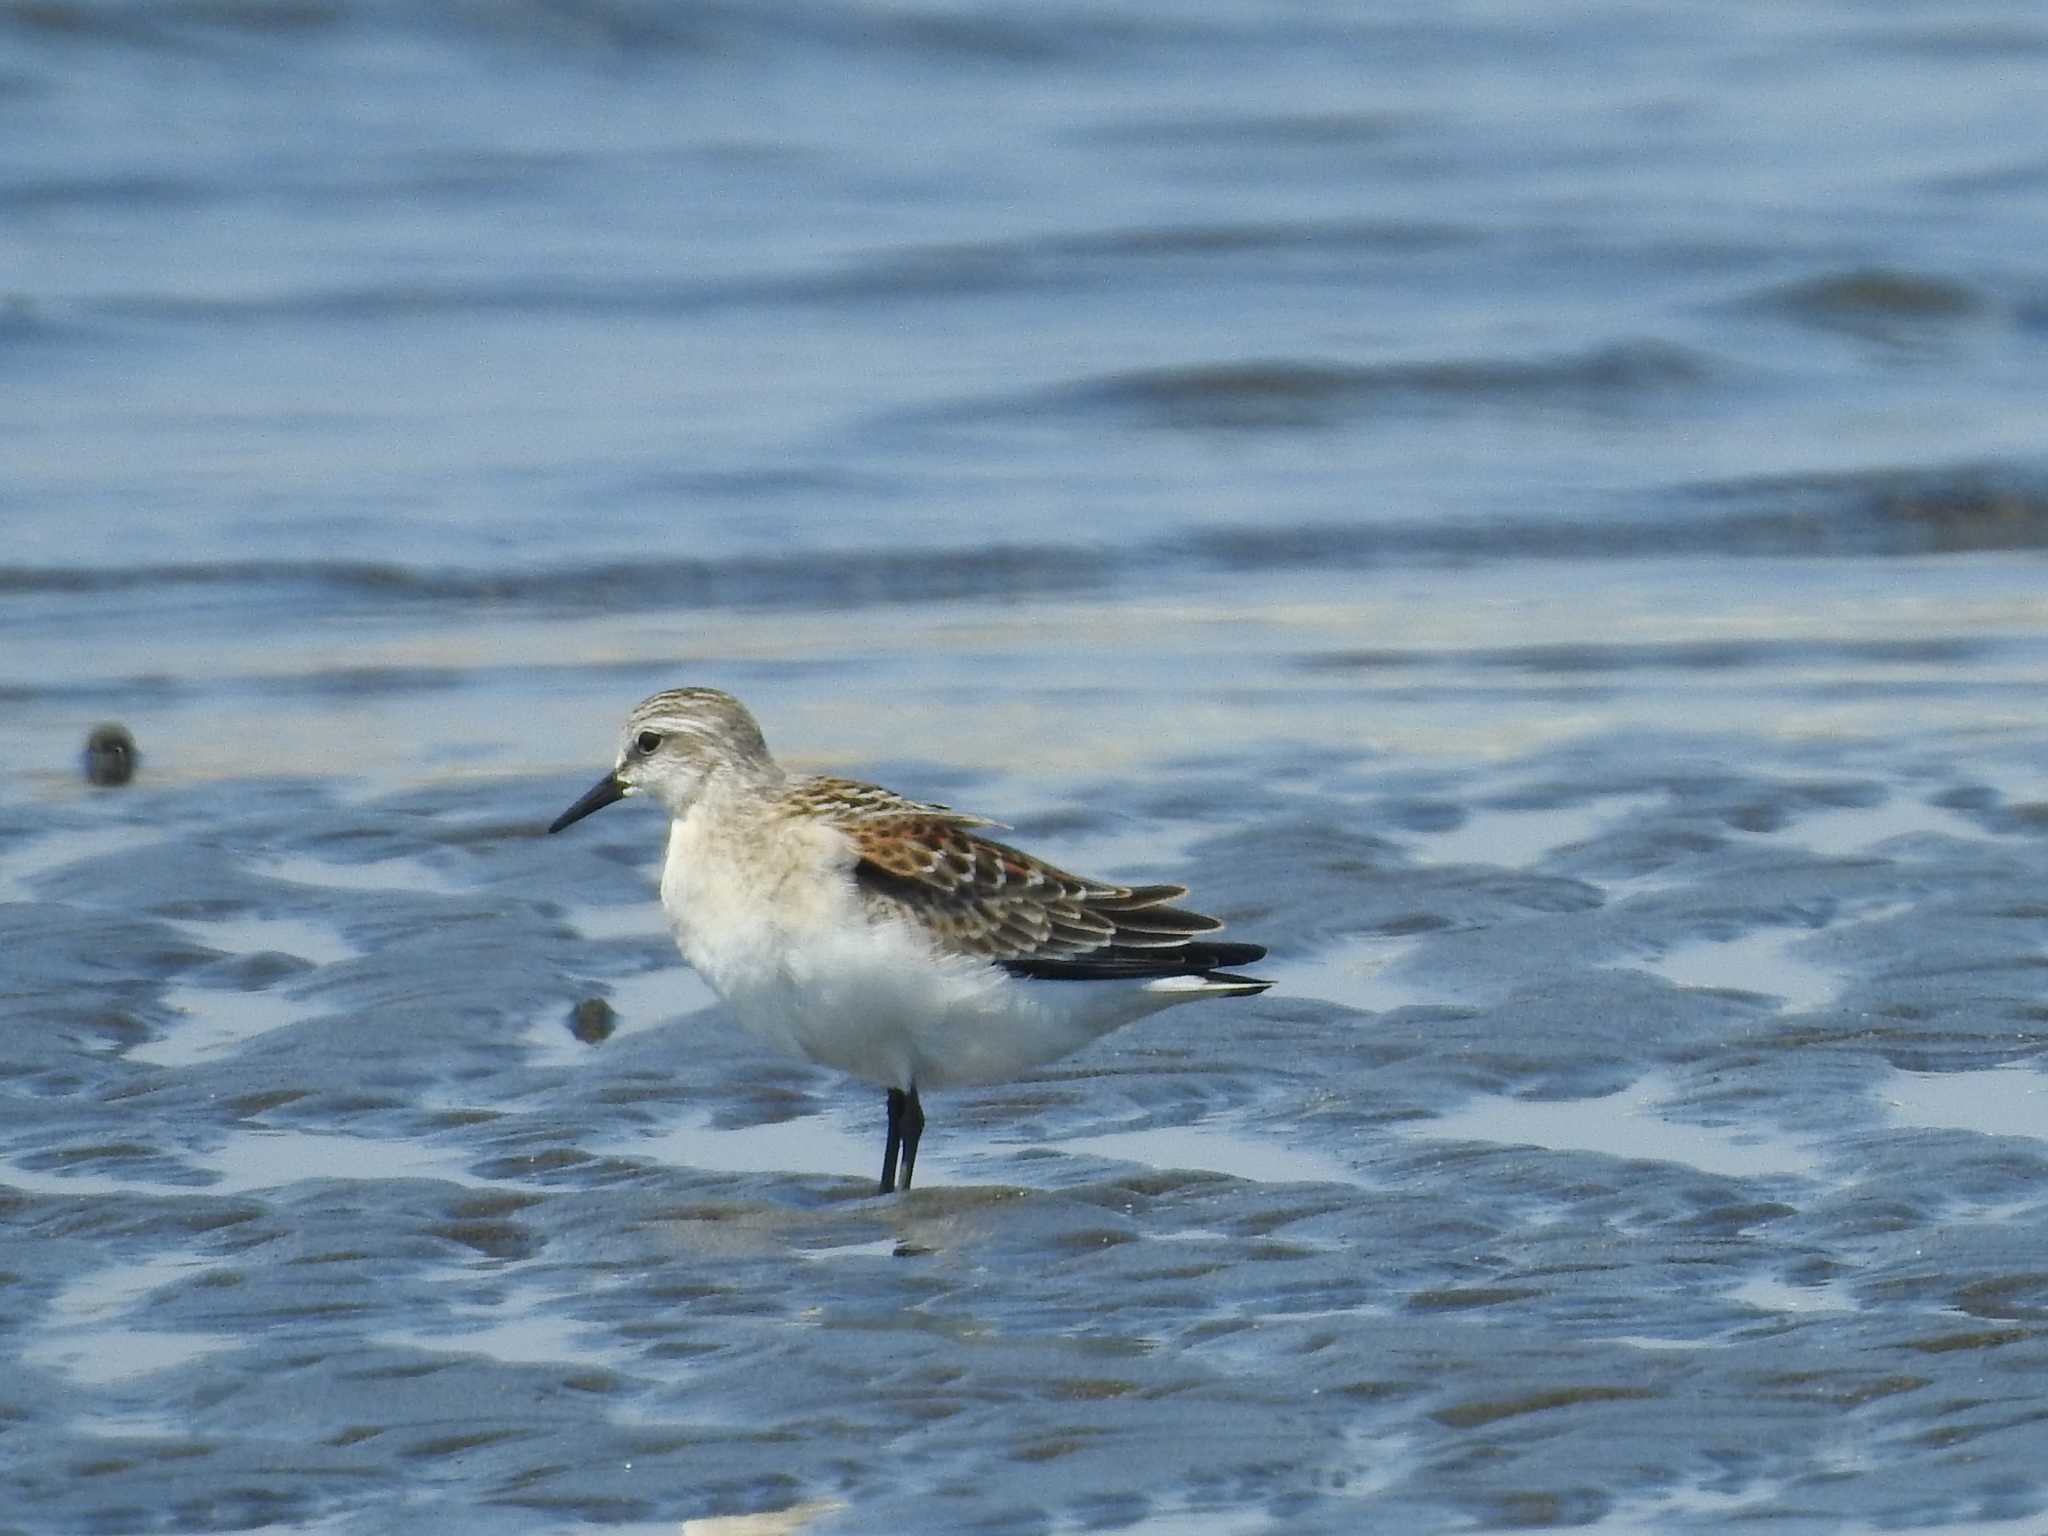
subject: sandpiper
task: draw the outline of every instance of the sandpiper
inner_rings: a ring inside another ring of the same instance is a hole
[[[856,780],[788,773],[772,758],[756,720],[733,696],[708,688],[679,688],[650,696],[628,715],[614,767],[548,827],[551,834],[626,796],[650,794],[671,817],[660,895],[682,954],[757,1038],[887,1089],[887,1126],[879,1192],[909,1187],[924,1121],[920,1090],[1003,1080],[1066,1055],[1110,1029],[1179,1002],[1262,993],[1272,983],[1228,971],[1264,957],[1264,946],[1211,940],[1221,921],[1170,904],[1187,894],[1182,885],[1127,886],[1076,876],[983,834],[996,823]]]

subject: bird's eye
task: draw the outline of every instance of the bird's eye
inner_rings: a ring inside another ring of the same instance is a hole
[[[635,738],[635,745],[638,751],[643,754],[650,754],[657,750],[661,744],[663,739],[660,734],[652,731],[643,731]]]

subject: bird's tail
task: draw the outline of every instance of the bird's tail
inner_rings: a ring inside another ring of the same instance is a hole
[[[1273,981],[1220,972],[1202,973],[1161,977],[1146,983],[1144,990],[1149,992],[1217,996],[1251,996],[1264,992],[1274,985]]]

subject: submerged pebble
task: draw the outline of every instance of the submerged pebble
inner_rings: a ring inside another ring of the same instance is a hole
[[[139,754],[131,733],[121,724],[109,722],[96,726],[88,736],[83,753],[84,772],[90,784],[101,787],[115,787],[127,784],[132,778],[139,763]]]
[[[569,1022],[570,1031],[578,1041],[591,1045],[601,1044],[615,1032],[617,1025],[617,1014],[608,1001],[598,997],[590,997],[579,1001],[572,1010]]]

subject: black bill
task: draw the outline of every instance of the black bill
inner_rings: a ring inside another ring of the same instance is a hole
[[[550,833],[554,833],[624,797],[627,790],[615,773],[607,773],[588,791],[551,823],[546,830]]]

